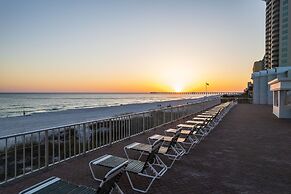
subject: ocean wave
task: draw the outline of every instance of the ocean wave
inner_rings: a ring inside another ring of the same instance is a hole
[[[23,110],[27,114],[39,113],[44,112],[51,112],[74,109],[91,108],[103,107],[124,105],[131,104],[147,103],[158,102],[181,99],[192,98],[197,98],[197,95],[179,96],[164,95],[142,94],[94,94],[94,96],[89,96],[85,94],[44,94],[10,94],[8,95],[0,94],[0,117],[4,117],[19,116],[23,115]]]

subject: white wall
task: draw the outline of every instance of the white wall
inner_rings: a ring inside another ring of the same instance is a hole
[[[253,86],[253,104],[267,104],[272,105],[273,103],[273,95],[271,91],[270,90],[270,86],[268,86],[268,82],[279,77],[286,77],[286,71],[291,70],[291,67],[279,67],[273,69],[263,70],[259,72],[255,72],[252,74]]]
[[[264,71],[260,71],[260,75],[259,78],[260,80],[259,85],[260,83],[259,92],[260,97],[259,100],[259,104],[267,104],[268,102],[268,77],[267,72],[265,69]]]
[[[259,76],[258,78],[259,73],[254,73],[252,74],[253,84],[253,104],[259,104],[260,102],[260,92],[258,91],[260,91],[259,87],[260,89],[260,81]]]
[[[268,78],[268,82],[269,82],[275,79],[276,77],[276,73],[275,69],[269,69],[267,70]],[[270,92],[270,86],[268,86],[268,91],[266,92],[268,92],[267,96],[268,96],[267,104],[272,105],[273,103],[273,94],[271,90]]]

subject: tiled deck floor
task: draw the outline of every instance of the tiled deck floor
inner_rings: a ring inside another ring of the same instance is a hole
[[[277,119],[271,112],[271,107],[259,105],[246,105],[240,104],[233,108],[207,138],[193,149],[189,155],[184,156],[182,160],[176,162],[173,167],[160,179],[155,182],[148,193],[216,193],[281,193],[291,193],[291,119]],[[44,171],[39,172],[19,180],[0,187],[0,193],[16,193],[25,188],[33,184],[52,176],[57,176],[75,183],[95,187],[97,186],[91,177],[88,165],[89,161],[97,157],[106,153],[110,153],[124,157],[123,147],[135,141],[142,142],[147,142],[147,137],[155,133],[162,133],[165,127],[150,132],[93,152],[61,164]],[[119,185],[127,193],[134,193],[131,189],[126,177],[124,175]]]

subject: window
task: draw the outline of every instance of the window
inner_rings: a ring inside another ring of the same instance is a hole
[[[283,47],[287,48],[288,46],[288,42],[287,41],[283,41],[282,43],[282,47]]]
[[[290,105],[291,107],[291,89],[290,91],[286,91],[286,105]]]
[[[278,107],[278,91],[274,91],[274,97],[273,101],[274,99],[273,105],[277,107]]]

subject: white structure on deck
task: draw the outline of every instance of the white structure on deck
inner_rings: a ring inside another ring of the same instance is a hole
[[[267,76],[268,82],[272,81],[273,80],[277,77],[277,74],[275,69],[268,69],[267,72]],[[267,97],[268,95],[267,100],[267,104],[272,105],[273,103],[273,94],[271,90],[270,91],[270,87],[268,84]]]
[[[291,67],[280,67],[252,73],[253,85],[253,104],[266,104],[273,105],[273,112],[277,117],[282,118],[291,118]]]
[[[270,89],[273,93],[273,112],[277,117],[282,118],[291,118],[291,70],[288,71],[283,74],[285,75],[281,75],[277,78],[269,82]]]
[[[266,70],[263,70],[258,72],[254,72],[252,75],[253,83],[253,103],[256,104],[267,104],[271,105],[273,102],[272,92],[270,90],[268,84],[268,82],[276,78],[277,76],[275,69],[270,69]]]

